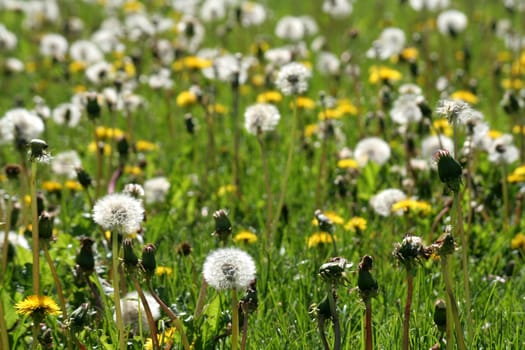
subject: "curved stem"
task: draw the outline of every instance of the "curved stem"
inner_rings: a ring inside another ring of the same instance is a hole
[[[207,282],[203,279],[197,302],[194,313],[194,319],[198,319],[201,315],[203,310],[204,305],[207,286]]]
[[[59,278],[53,261],[49,253],[48,242],[44,242],[43,247],[44,255],[49,266],[55,285],[57,291],[58,297],[62,311],[62,316],[65,323],[68,319],[66,304],[62,286]],[[66,328],[65,330],[68,349],[73,349],[72,344],[71,334],[69,328]]]
[[[183,327],[182,323],[175,313],[163,302],[153,289],[151,285],[151,281],[148,281],[148,290],[155,299],[159,304],[163,310],[170,318],[181,337],[183,344],[185,350],[190,350],[191,348]]]
[[[407,350],[410,348],[409,335],[409,330],[410,314],[413,292],[413,277],[412,273],[409,269],[407,272],[407,298],[404,310],[403,331],[403,336],[402,349]]]
[[[115,311],[116,317],[117,325],[119,336],[119,350],[126,350],[126,340],[121,308],[120,297],[119,269],[119,256],[118,233],[116,232],[112,232],[112,273],[114,296]]]
[[[152,341],[153,349],[155,350],[159,350],[160,348],[157,335],[157,329],[156,324],[153,318],[152,313],[146,298],[142,289],[136,278],[132,277],[133,283],[141,300],[141,304],[143,305],[149,327],[150,332]]]

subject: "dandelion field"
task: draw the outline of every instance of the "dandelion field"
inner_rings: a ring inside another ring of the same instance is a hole
[[[524,1],[394,0],[259,1],[213,0],[0,1],[0,269],[0,349],[521,349],[525,347],[525,239],[523,209],[525,174],[525,5]]]

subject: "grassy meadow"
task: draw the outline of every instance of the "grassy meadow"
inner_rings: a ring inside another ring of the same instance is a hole
[[[0,0],[0,16],[0,349],[525,349],[525,220],[522,209],[525,191],[525,7],[524,1],[392,0],[241,1],[237,0],[46,0],[40,1]]]

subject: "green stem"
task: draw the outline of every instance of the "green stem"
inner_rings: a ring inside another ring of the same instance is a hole
[[[2,349],[10,349],[9,344],[7,328],[4,310],[3,305],[3,298],[0,298],[0,333],[1,343]]]
[[[245,350],[246,348],[247,337],[248,327],[248,312],[243,309],[243,322],[242,329],[241,346],[241,350]]]
[[[237,291],[234,287],[232,290],[232,350],[237,350],[238,346],[239,328],[239,318],[238,305],[239,303],[238,298]]]
[[[284,203],[286,192],[287,187],[288,179],[290,175],[295,147],[295,142],[297,130],[297,101],[294,101],[293,115],[292,120],[292,124],[290,134],[290,142],[286,164],[282,179],[279,198],[277,204],[275,217],[273,218],[270,237],[272,236],[275,231],[278,224]]]
[[[509,199],[507,181],[507,177],[506,164],[502,164],[501,167],[502,176],[501,181],[502,186],[503,202],[503,228],[504,232],[507,232],[509,225]]]
[[[191,348],[182,324],[182,323],[175,313],[163,302],[153,289],[151,285],[151,281],[148,281],[148,290],[158,303],[166,314],[169,316],[181,337],[183,344],[185,350],[190,350]]]
[[[38,225],[38,217],[37,202],[36,187],[37,165],[37,161],[31,161],[31,175],[30,184],[31,202],[32,224],[32,242],[33,264],[32,274],[33,288],[33,295],[40,295],[40,279],[39,277],[40,269],[39,265],[40,247]]]
[[[406,350],[410,349],[409,334],[410,313],[413,293],[413,277],[412,273],[409,269],[407,272],[407,298],[404,310],[403,331],[402,350]]]
[[[328,298],[332,320],[334,332],[334,345],[333,349],[336,350],[340,350],[341,348],[341,333],[338,315],[337,313],[335,300],[334,295],[335,291],[333,286],[330,286],[329,289],[328,294]]]
[[[133,277],[131,278],[139,296],[141,300],[141,305],[142,303],[149,327],[153,348],[155,350],[159,350],[160,348],[157,335],[157,329],[155,321],[153,318],[152,313],[147,300],[141,287],[136,278],[132,275]]]
[[[449,308],[454,323],[454,327],[458,345],[459,350],[467,350],[465,343],[462,327],[459,318],[459,313],[457,303],[453,292],[452,285],[452,281],[450,271],[450,266],[448,263],[450,258],[449,254],[441,258],[441,260],[444,277],[445,284],[447,295],[447,347],[448,349],[449,339],[451,342],[451,333],[450,335],[450,339],[448,338],[449,316],[448,310]]]
[[[324,348],[324,350],[330,350],[330,347],[326,338],[325,329],[325,321],[324,317],[320,315],[318,321],[318,326],[322,343]]]
[[[269,176],[268,161],[264,143],[263,135],[264,134],[260,133],[256,136],[259,143],[261,151],[261,156],[263,167],[264,178],[266,190],[267,202],[267,212],[265,228],[265,232],[266,244],[269,245],[271,227],[273,212],[273,199],[270,180]]]
[[[68,319],[66,304],[62,286],[59,278],[53,261],[49,253],[48,242],[44,242],[43,247],[44,255],[46,259],[50,269],[55,285],[59,299],[61,310],[62,308],[62,316],[65,323]],[[71,335],[69,328],[66,328],[65,330],[68,349],[73,349]]]
[[[116,319],[119,336],[119,350],[127,350],[126,342],[126,338],[124,325],[123,321],[122,314],[120,299],[119,267],[119,256],[118,233],[116,232],[112,232],[111,241],[112,239],[112,274],[114,295],[114,299]]]
[[[7,266],[7,262],[9,243],[9,232],[11,228],[11,224],[12,202],[12,197],[9,195],[7,199],[6,209],[5,213],[4,240],[2,246],[2,252],[1,250],[2,258],[2,270],[1,268],[2,276],[2,285],[3,281],[5,275]]]
[[[206,292],[207,288],[207,283],[203,278],[201,287],[199,293],[194,313],[194,319],[196,319],[196,320],[201,316],[203,309],[205,301]]]
[[[32,337],[31,348],[32,350],[36,350],[38,348],[39,340],[38,340],[40,329],[39,322],[36,322],[36,320],[33,320],[32,331]]]
[[[462,269],[464,289],[466,307],[467,329],[467,339],[471,339],[473,333],[473,329],[471,313],[471,299],[469,282],[468,273],[468,245],[467,238],[464,231],[463,224],[463,220],[461,203],[459,195],[459,192],[454,192],[454,206],[456,210],[456,221],[452,223],[459,232],[462,248]]]
[[[239,84],[232,84],[233,96],[232,108],[233,130],[234,135],[233,150],[232,178],[233,185],[237,186],[236,187],[236,192],[238,196],[242,193],[241,190],[240,175],[239,177],[240,167],[239,151],[240,147],[240,129],[238,124],[239,116],[239,100],[240,102]]]

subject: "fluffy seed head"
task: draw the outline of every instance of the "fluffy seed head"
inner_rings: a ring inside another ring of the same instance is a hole
[[[208,284],[218,290],[233,289],[244,289],[249,286],[256,276],[256,268],[253,258],[245,252],[236,248],[222,248],[214,251],[207,256],[203,266],[203,272],[204,278]]]
[[[144,210],[140,201],[126,194],[118,193],[113,194],[109,194],[97,201],[93,210],[93,217],[94,221],[105,229],[114,232],[118,232],[124,234],[130,234],[138,230],[143,219]]]

